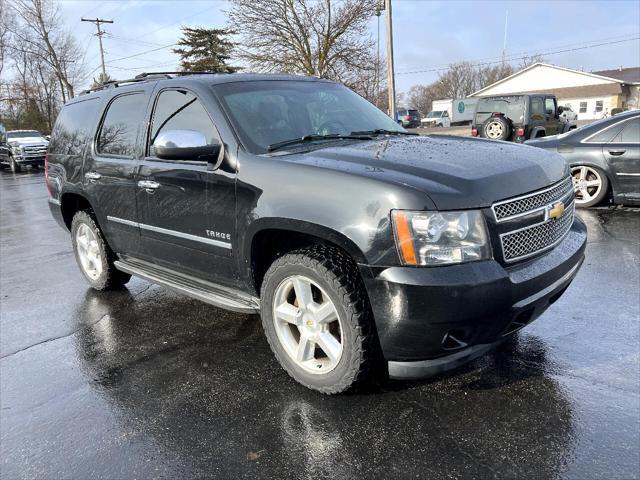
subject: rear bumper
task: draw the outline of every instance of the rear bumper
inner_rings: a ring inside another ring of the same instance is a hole
[[[372,307],[383,353],[389,364],[390,376],[396,378],[419,378],[454,368],[479,356],[539,316],[560,297],[576,275],[583,261],[586,242],[586,228],[580,220],[576,219],[567,237],[553,249],[539,257],[507,268],[492,260],[445,267],[420,268],[410,267],[394,267],[383,269],[362,266],[361,269]]]

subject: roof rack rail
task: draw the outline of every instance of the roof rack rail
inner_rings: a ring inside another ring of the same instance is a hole
[[[220,71],[185,71],[181,72],[143,72],[130,79],[116,80],[112,80],[105,82],[101,85],[94,88],[90,88],[80,92],[80,95],[102,90],[106,88],[115,87],[125,84],[147,81],[157,77],[172,78],[175,76],[196,75],[203,74],[224,74],[230,72]]]

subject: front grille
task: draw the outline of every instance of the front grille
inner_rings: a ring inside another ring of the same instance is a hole
[[[548,188],[523,196],[499,202],[492,207],[496,220],[500,222],[522,214],[529,213],[533,211],[543,209],[550,204],[566,196],[569,192],[573,191],[573,186],[571,176],[556,184]]]
[[[573,223],[574,217],[574,209],[575,205],[573,201],[567,206],[562,216],[556,220],[552,219],[511,232],[500,235],[504,259],[507,262],[511,262],[521,259],[526,258],[551,248],[560,242],[569,231]]]

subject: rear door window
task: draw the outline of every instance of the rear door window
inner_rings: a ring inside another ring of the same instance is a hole
[[[617,135],[613,141],[615,143],[619,143],[640,144],[640,118],[636,118],[626,122],[624,127],[622,131]]]
[[[108,107],[101,126],[97,141],[97,153],[125,157],[134,157],[136,152],[136,143],[139,126],[143,122],[146,106],[146,97],[142,91],[119,96],[112,100]]]
[[[155,156],[153,143],[159,134],[171,130],[187,130],[196,131],[203,134],[209,144],[215,143],[213,139],[217,139],[217,134],[213,123],[202,104],[194,94],[186,90],[164,90],[158,95],[152,122],[151,133],[149,140],[148,155]]]
[[[58,116],[52,132],[49,150],[52,154],[67,155],[81,155],[91,136],[91,129],[95,125],[99,103],[97,97],[65,105]]]

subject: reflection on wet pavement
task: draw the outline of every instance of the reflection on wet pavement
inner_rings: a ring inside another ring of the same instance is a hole
[[[325,397],[299,387],[279,368],[264,339],[258,317],[225,312],[137,279],[121,292],[100,293],[88,290],[75,265],[68,237],[50,218],[41,174],[14,175],[0,172],[0,287],[2,298],[0,325],[0,470],[4,478],[156,478],[160,477],[291,478],[636,478],[640,469],[640,407],[639,252],[640,213],[633,209],[598,209],[580,213],[589,226],[590,241],[584,267],[567,293],[538,320],[499,350],[450,375],[421,382],[385,382],[348,395]]]

